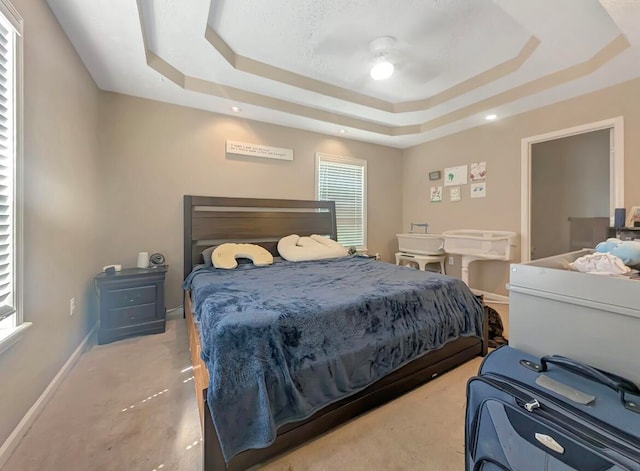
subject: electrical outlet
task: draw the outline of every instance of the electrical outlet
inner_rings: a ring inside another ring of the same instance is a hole
[[[70,304],[69,302],[70,308],[70,315],[71,317],[74,313],[76,305],[76,301],[74,296],[73,298],[70,299]]]
[[[449,256],[448,261],[449,265],[453,265],[454,263],[454,258],[453,256]]]

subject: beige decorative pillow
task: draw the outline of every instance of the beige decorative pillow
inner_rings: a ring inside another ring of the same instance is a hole
[[[336,241],[315,234],[308,237],[301,237],[295,234],[280,239],[277,246],[279,254],[286,260],[295,262],[300,261],[308,261],[348,256],[348,250]]]
[[[230,269],[236,268],[238,264],[235,258],[245,258],[249,259],[257,266],[266,266],[273,263],[273,256],[267,250],[260,246],[253,244],[224,243],[216,247],[212,254],[212,263],[215,268]]]

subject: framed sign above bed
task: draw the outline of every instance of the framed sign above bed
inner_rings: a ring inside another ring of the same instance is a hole
[[[293,149],[273,147],[259,144],[254,144],[235,141],[226,141],[226,154],[233,154],[281,160],[293,160]]]

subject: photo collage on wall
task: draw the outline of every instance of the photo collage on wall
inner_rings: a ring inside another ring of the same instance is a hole
[[[486,161],[470,163],[472,164],[445,168],[441,175],[444,180],[443,185],[433,186],[430,189],[430,202],[434,203],[443,201],[443,195],[444,187],[448,187],[448,197],[450,202],[457,202],[462,200],[462,189],[465,184],[470,183],[470,198],[482,198],[486,197],[486,185],[487,165]],[[431,171],[429,174],[429,180],[435,180],[440,179],[440,171]]]
[[[486,182],[485,180],[487,172],[487,168],[486,161],[482,162],[471,163],[470,174],[470,179],[471,183],[470,188],[470,198],[482,198],[486,196]]]

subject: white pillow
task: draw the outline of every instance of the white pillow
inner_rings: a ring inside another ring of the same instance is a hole
[[[309,237],[314,240],[327,247],[333,250],[340,255],[338,257],[344,256],[348,256],[348,249],[336,241],[327,237],[322,236],[314,234]]]
[[[295,234],[281,238],[278,244],[278,251],[282,257],[289,261],[295,262],[300,261],[316,260],[341,257],[348,255],[348,250],[336,241],[317,235],[312,235],[309,237],[301,237]]]
[[[238,264],[235,258],[246,258],[252,260],[253,264],[257,266],[265,266],[273,263],[273,256],[267,250],[260,246],[253,244],[247,244],[225,243],[216,247],[212,254],[212,263],[215,268],[230,269],[236,268]]]

